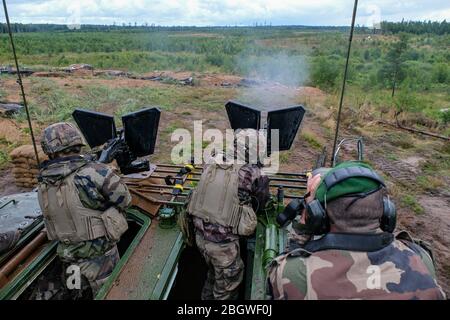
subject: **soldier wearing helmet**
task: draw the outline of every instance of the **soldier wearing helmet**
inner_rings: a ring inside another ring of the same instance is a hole
[[[39,176],[38,197],[43,214],[49,240],[59,240],[57,252],[63,267],[62,283],[57,284],[39,280],[39,286],[33,297],[37,299],[58,299],[95,297],[101,285],[105,283],[119,259],[119,255],[116,243],[127,228],[125,212],[131,201],[131,197],[126,185],[121,182],[119,177],[108,166],[94,161],[90,157],[81,155],[81,148],[84,144],[82,136],[76,127],[69,123],[64,122],[51,125],[44,130],[41,141],[42,149],[48,156],[50,160],[43,163]],[[76,274],[73,270],[78,269],[81,275],[81,287],[69,288],[66,283],[67,271],[69,267]]]
[[[269,184],[268,177],[261,174],[261,165],[250,161],[250,154],[257,150],[250,144],[249,140],[255,141],[256,135],[250,130],[242,130],[237,133],[234,151],[226,162],[222,161],[227,157],[222,154],[216,156],[212,163],[206,165],[196,189],[192,192],[187,211],[193,216],[196,244],[208,267],[207,277],[200,297],[204,300],[224,300],[237,299],[239,286],[243,279],[244,265],[240,255],[240,248],[239,239],[254,233],[257,221],[256,212],[264,207],[269,197]]]
[[[269,295],[278,300],[329,299],[445,299],[445,295],[436,280],[431,250],[424,242],[414,239],[406,232],[394,233],[396,222],[396,213],[394,205],[386,194],[386,186],[382,178],[365,163],[349,161],[310,177],[308,181],[306,199],[297,207],[301,217],[301,227],[296,228],[303,234],[298,247],[276,258],[271,265],[269,272]]]

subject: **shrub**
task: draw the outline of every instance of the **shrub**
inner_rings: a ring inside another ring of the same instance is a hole
[[[439,63],[434,66],[432,73],[432,77],[434,82],[444,84],[449,82],[450,80],[449,70],[448,65],[447,65],[443,63]]]
[[[446,125],[450,123],[450,109],[448,109],[440,111],[439,116],[443,124]]]
[[[311,80],[314,85],[321,88],[326,89],[333,89],[338,82],[338,77],[340,74],[340,64],[333,60],[325,57],[319,57],[313,62],[311,70]]]

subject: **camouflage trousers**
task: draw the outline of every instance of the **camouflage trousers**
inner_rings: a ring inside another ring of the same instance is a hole
[[[196,243],[199,250],[206,262],[208,269],[207,278],[204,285],[201,296],[202,300],[234,300],[238,298],[238,292],[239,286],[243,279],[244,265],[240,255],[240,251],[239,240],[236,240],[224,243],[216,243],[211,241],[205,240],[202,235],[196,232]]]
[[[108,279],[119,260],[119,255],[117,245],[112,248],[103,255],[89,259],[70,260],[65,258],[59,258],[52,270],[41,275],[38,279],[37,285],[30,298],[36,300],[75,300],[94,299],[101,287]],[[80,287],[70,287],[73,278],[71,278],[74,273],[67,271],[77,269],[81,277],[80,282]]]

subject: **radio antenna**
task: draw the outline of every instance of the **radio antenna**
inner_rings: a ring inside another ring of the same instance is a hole
[[[341,93],[339,106],[337,118],[335,135],[331,159],[331,166],[333,166],[333,160],[336,149],[339,132],[340,121],[341,117],[341,113],[343,104],[343,100],[345,91],[348,69],[350,55],[354,29],[356,14],[357,12],[358,0],[355,0],[354,5],[352,19],[351,28],[349,37],[348,48],[345,67],[344,75]]]
[[[24,105],[26,113],[33,146],[38,167],[40,167],[40,162],[39,158],[35,139],[33,130],[30,116],[27,102],[22,80],[15,48],[11,27],[7,8],[6,1],[7,0],[3,0],[3,5],[7,26],[11,45],[15,62],[16,69],[18,78],[17,82],[20,87]]]

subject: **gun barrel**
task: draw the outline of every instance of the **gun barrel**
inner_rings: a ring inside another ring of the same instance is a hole
[[[283,178],[279,177],[269,176],[269,180],[272,181],[289,182],[293,182],[306,183],[307,181],[307,179],[301,179],[287,178]]]
[[[43,244],[47,241],[47,234],[45,230],[42,230],[33,240],[24,247],[10,260],[0,269],[0,288],[6,284],[11,273],[36,250]]]
[[[263,258],[263,262],[264,266],[266,266],[278,255],[277,242],[278,238],[278,234],[276,226],[273,224],[269,224],[266,226],[265,233],[265,245]]]
[[[279,188],[277,187],[282,187],[286,189],[293,189],[306,190],[307,188],[307,186],[305,185],[293,185],[277,184],[270,184],[270,187],[274,187]]]
[[[180,172],[175,170],[158,169],[158,168],[153,172],[158,173],[172,173],[176,174]],[[193,172],[189,172],[189,174],[194,175],[201,175],[201,172],[197,172],[191,171]]]

